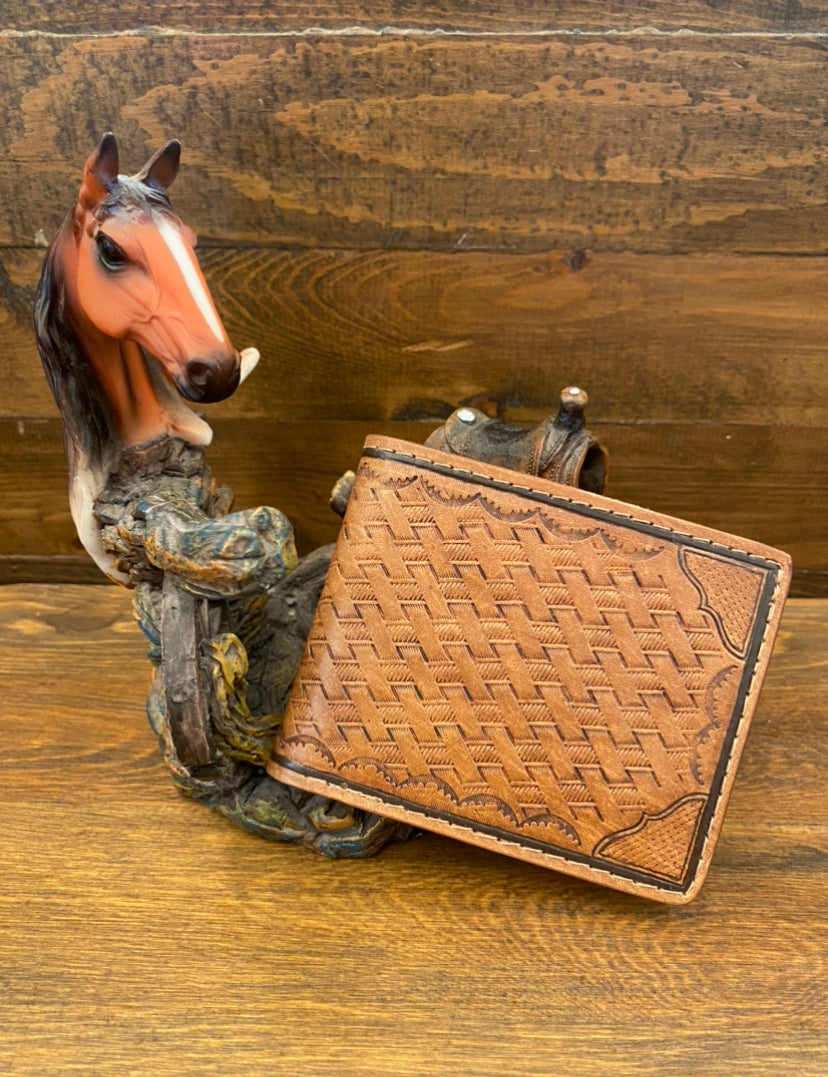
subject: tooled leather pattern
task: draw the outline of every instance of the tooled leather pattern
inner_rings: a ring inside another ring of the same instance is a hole
[[[726,735],[744,663],[735,658],[731,634],[743,636],[745,606],[763,570],[694,548],[691,573],[672,536],[631,530],[621,520],[595,525],[553,505],[530,505],[516,492],[475,488],[439,475],[414,474],[404,462],[363,461],[344,528],[275,756],[438,813],[542,843],[637,866],[648,874],[669,834],[666,877],[673,878],[693,841]],[[710,595],[748,594],[738,613],[717,615]]]

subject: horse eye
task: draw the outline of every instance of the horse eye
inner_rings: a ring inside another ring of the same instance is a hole
[[[100,231],[95,238],[98,250],[99,258],[104,267],[110,270],[118,270],[124,267],[128,262],[127,254],[110,238]]]

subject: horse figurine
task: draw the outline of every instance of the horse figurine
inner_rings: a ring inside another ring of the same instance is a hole
[[[180,143],[170,140],[133,176],[120,175],[117,139],[108,133],[88,159],[78,197],[46,255],[36,299],[35,328],[40,355],[63,421],[73,519],[83,545],[109,578],[134,589],[135,616],[148,639],[154,674],[146,711],[178,787],[244,827],[270,839],[302,843],[327,856],[366,856],[410,831],[398,823],[281,785],[264,769],[295,676],[333,550],[326,546],[297,561],[291,525],[278,510],[266,507],[231,513],[232,491],[214,482],[202,456],[212,431],[185,403],[217,402],[229,396],[253,370],[260,356],[254,347],[238,351],[231,344],[195,258],[195,236],[173,212],[167,193],[179,170]],[[601,492],[606,472],[606,453],[583,426],[586,393],[565,389],[557,415],[531,431],[495,420],[473,407],[460,407],[428,440],[435,447]],[[354,476],[348,472],[333,488],[332,507],[344,514]]]
[[[36,331],[41,357],[63,420],[69,466],[71,512],[83,544],[103,570],[117,580],[128,582],[101,548],[99,530],[93,518],[94,500],[102,491],[118,450],[169,435],[199,447],[209,444],[213,433],[205,422],[181,403],[181,396],[193,402],[215,402],[231,394],[255,366],[260,355],[251,347],[240,354],[232,347],[195,258],[195,235],[173,214],[166,192],[179,170],[180,144],[173,139],[157,152],[135,177],[119,176],[117,141],[107,133],[87,162],[77,202],[64,221],[46,257],[36,300]]]
[[[35,328],[40,356],[63,422],[73,520],[83,545],[109,578],[135,589],[134,606],[155,670],[147,711],[178,787],[244,826],[272,839],[302,842],[329,856],[368,855],[400,830],[394,823],[283,787],[265,774],[263,766],[304,642],[331,551],[322,550],[297,567],[292,528],[282,514],[270,507],[229,514],[233,496],[227,487],[217,486],[203,460],[203,449],[212,439],[210,427],[183,402],[216,402],[229,396],[253,370],[260,356],[254,347],[238,352],[230,342],[195,257],[195,236],[173,212],[167,193],[179,170],[180,144],[169,140],[135,176],[120,175],[116,137],[107,133],[87,161],[78,197],[46,254],[36,299]]]

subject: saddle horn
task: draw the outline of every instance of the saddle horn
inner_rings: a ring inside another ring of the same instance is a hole
[[[181,144],[177,139],[172,139],[156,152],[137,175],[136,179],[158,191],[165,191],[173,182],[177,176],[180,162]]]

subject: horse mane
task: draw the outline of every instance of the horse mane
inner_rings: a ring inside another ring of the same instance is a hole
[[[66,290],[62,275],[55,269],[61,241],[59,237],[52,245],[45,258],[35,298],[34,322],[38,349],[50,389],[61,413],[67,454],[71,445],[79,449],[92,467],[100,467],[113,443],[113,424],[108,402],[96,379],[78,338],[66,321]],[[63,229],[72,227],[69,218]]]

